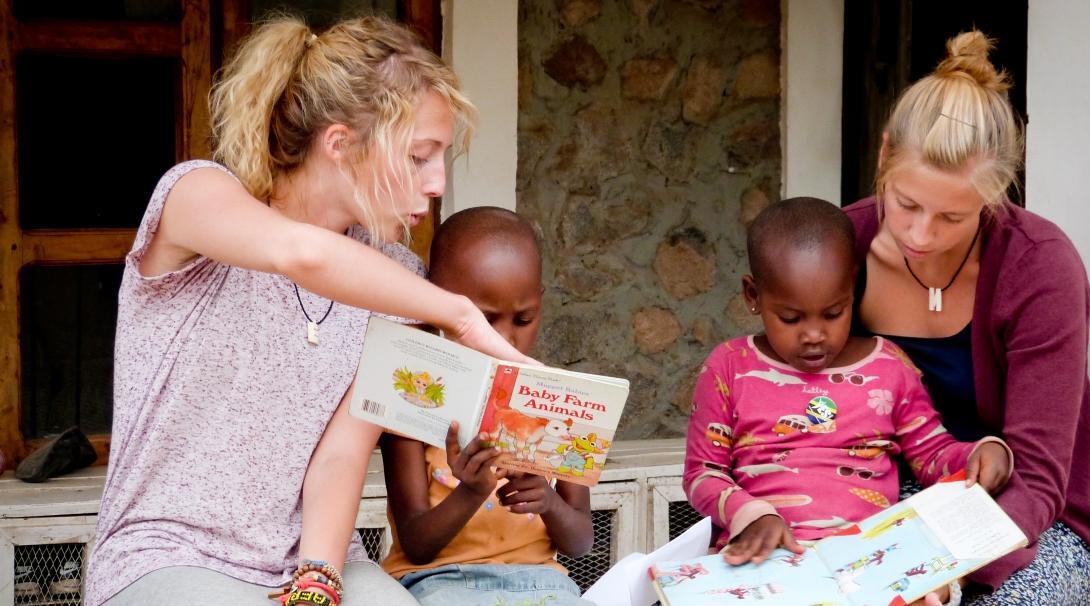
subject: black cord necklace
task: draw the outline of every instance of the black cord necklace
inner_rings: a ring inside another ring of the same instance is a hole
[[[307,342],[315,346],[319,344],[318,335],[318,326],[328,318],[334,304],[332,299],[327,310],[320,320],[314,321],[309,315],[302,301],[298,285],[293,283],[295,293],[301,309],[307,321]]]
[[[908,261],[907,257],[903,257],[906,267],[911,275],[920,286],[928,290],[929,295],[928,300],[928,311],[941,312],[943,307],[942,292],[950,288],[957,278],[969,259],[981,232],[981,228],[979,225],[977,230],[966,254],[955,272],[948,283],[944,287],[940,288],[929,287],[922,282],[912,269]]]

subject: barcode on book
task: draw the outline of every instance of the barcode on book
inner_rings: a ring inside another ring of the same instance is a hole
[[[370,400],[364,399],[362,405],[363,411],[379,416],[385,416],[385,405]]]

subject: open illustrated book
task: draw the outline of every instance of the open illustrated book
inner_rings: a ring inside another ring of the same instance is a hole
[[[761,565],[729,566],[719,554],[651,566],[648,572],[664,606],[726,604],[753,601],[763,606],[792,605],[890,606],[910,603],[1016,549],[1027,545],[1027,538],[979,484],[967,489],[962,471],[913,496],[815,543],[800,556],[779,548]]]
[[[596,485],[630,388],[627,380],[557,369],[503,362],[443,338],[373,316],[369,322],[350,406],[350,414],[404,435],[444,449],[447,429],[453,419],[459,422],[458,441],[463,448],[475,436],[485,431],[502,452],[496,465],[589,486]]]

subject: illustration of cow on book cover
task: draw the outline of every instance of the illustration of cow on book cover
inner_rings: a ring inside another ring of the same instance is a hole
[[[519,368],[501,365],[497,369],[481,425],[481,431],[488,434],[489,441],[504,453],[497,461],[500,466],[590,486],[597,484],[612,437],[612,430],[594,424],[595,415],[605,411],[604,405],[590,400],[570,386],[548,384]]]

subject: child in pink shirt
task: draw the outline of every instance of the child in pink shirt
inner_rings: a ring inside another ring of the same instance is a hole
[[[979,481],[989,492],[1002,488],[1012,468],[1009,448],[995,437],[972,443],[957,442],[943,427],[914,366],[895,345],[883,339],[849,336],[855,271],[853,259],[854,231],[848,218],[832,204],[811,198],[794,198],[770,206],[753,223],[747,236],[751,274],[743,278],[744,296],[752,312],[762,318],[766,333],[732,340],[719,345],[706,359],[695,389],[686,450],[684,488],[691,504],[721,529],[716,541],[729,563],[760,562],[778,545],[801,553],[795,539],[819,539],[843,525],[860,520],[896,502],[899,485],[895,455],[903,455],[923,485],[967,467],[969,482]]]

